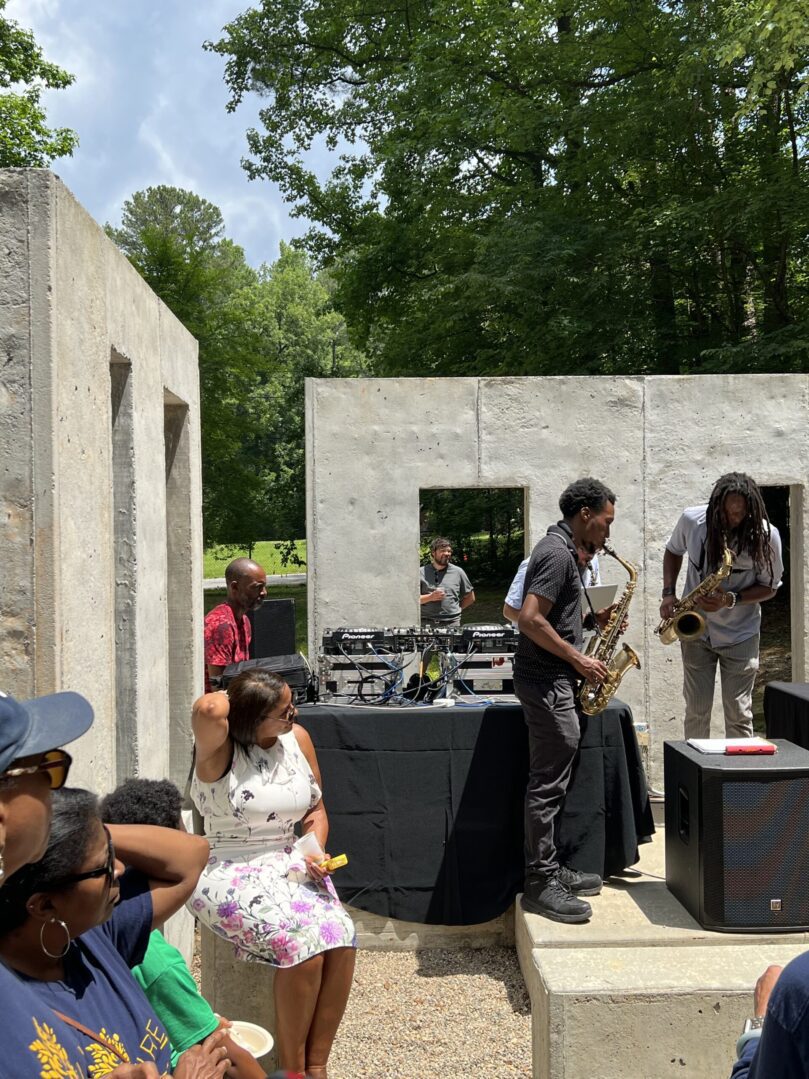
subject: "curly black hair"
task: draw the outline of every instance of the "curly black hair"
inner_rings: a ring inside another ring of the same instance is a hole
[[[762,571],[765,567],[773,578],[772,555],[769,541],[770,533],[770,522],[760,489],[752,478],[742,472],[730,472],[720,477],[716,482],[711,494],[706,513],[706,563],[709,572],[714,572],[722,560],[726,538],[723,531],[722,508],[727,495],[739,495],[746,500],[747,514],[736,532],[738,539],[738,553],[746,553],[750,555],[757,570]]]
[[[102,819],[110,824],[143,824],[175,829],[180,826],[183,797],[178,787],[169,780],[155,780],[130,778],[102,799],[100,807]]]
[[[584,507],[597,511],[601,509],[607,501],[614,504],[617,500],[616,495],[604,484],[600,481],[591,477],[584,477],[572,483],[564,490],[559,499],[559,507],[564,519],[568,520],[572,518]]]

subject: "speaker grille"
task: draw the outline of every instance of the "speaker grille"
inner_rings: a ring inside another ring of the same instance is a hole
[[[725,781],[721,786],[722,851],[712,850],[706,835],[704,855],[705,905],[707,911],[722,913],[726,926],[783,928],[809,925],[809,775],[782,776],[758,781],[746,777],[739,781]],[[722,872],[716,872],[717,862],[722,862]]]

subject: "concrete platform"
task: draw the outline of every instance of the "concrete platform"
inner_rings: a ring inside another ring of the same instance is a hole
[[[744,1019],[751,1013],[753,984],[770,961],[784,964],[809,946],[808,934],[730,934],[704,930],[665,888],[663,832],[659,832],[653,843],[644,846],[638,869],[606,884],[601,896],[591,899],[594,913],[590,923],[578,926],[563,925],[516,909],[515,933],[518,956],[532,1003],[533,1079],[649,1079],[672,1075],[715,1079],[729,1074],[734,1058],[734,1047]]]

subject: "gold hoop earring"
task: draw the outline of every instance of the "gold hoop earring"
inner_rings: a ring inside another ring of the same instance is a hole
[[[40,930],[40,943],[43,953],[47,956],[54,959],[60,959],[64,958],[69,950],[71,942],[71,938],[69,930],[65,922],[52,916],[49,923],[42,923]],[[44,930],[48,924],[55,924],[61,926],[66,936],[66,942],[63,950],[59,953],[53,953],[47,947],[44,941]]]

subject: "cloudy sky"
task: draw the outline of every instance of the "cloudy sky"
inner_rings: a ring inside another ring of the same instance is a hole
[[[267,181],[249,181],[239,163],[246,151],[245,130],[257,124],[258,100],[244,103],[234,116],[225,112],[224,59],[202,50],[203,40],[219,38],[222,26],[249,5],[249,0],[9,0],[5,14],[33,31],[46,56],[76,75],[76,82],[66,90],[48,92],[43,98],[51,126],[67,126],[79,133],[80,145],[73,157],[57,160],[52,167],[97,221],[119,224],[122,202],[136,190],[162,183],[190,189],[219,206],[224,216],[227,235],[243,246],[252,265],[277,258],[279,242],[304,233],[307,222],[290,217],[277,189]]]

